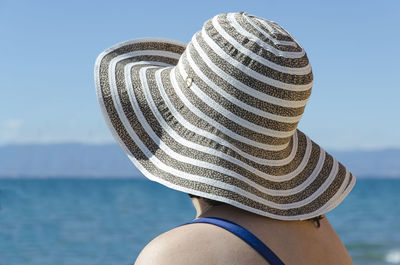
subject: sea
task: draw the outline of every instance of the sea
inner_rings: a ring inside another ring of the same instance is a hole
[[[79,178],[74,179],[42,178],[37,179],[27,178],[10,179],[0,179],[0,265],[132,265],[143,247],[156,236],[180,224],[194,219],[195,212],[188,195],[167,188],[159,184],[146,179],[125,179],[105,178],[101,179]],[[359,179],[349,196],[336,208],[326,215],[344,243],[356,265],[381,265],[400,264],[400,179]]]

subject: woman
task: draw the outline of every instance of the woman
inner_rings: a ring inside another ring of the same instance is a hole
[[[197,213],[196,219],[160,235],[144,248],[135,264],[290,264],[352,264],[350,257],[324,214],[337,206],[347,195],[355,184],[355,177],[339,162],[297,128],[311,91],[313,75],[306,53],[297,41],[277,23],[245,13],[239,12],[218,15],[207,21],[193,37],[188,45],[174,40],[149,38],[127,41],[113,46],[98,56],[95,68],[95,79],[98,99],[106,122],[117,141],[134,164],[145,176],[166,186],[190,194]]]

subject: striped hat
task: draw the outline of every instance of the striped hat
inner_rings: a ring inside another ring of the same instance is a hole
[[[137,168],[148,178],[176,190],[227,203],[257,214],[283,220],[303,220],[323,214],[333,209],[345,198],[355,184],[355,177],[339,162],[297,128],[312,89],[313,75],[306,53],[296,40],[277,23],[245,13],[234,13],[220,14],[205,22],[201,30],[196,32],[188,44],[173,40],[157,38],[136,39],[116,44],[99,55],[95,65],[95,80],[98,100],[105,120],[116,140]]]

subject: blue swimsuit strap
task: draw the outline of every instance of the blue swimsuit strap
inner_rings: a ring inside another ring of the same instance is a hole
[[[224,219],[215,217],[202,217],[186,223],[182,224],[183,225],[194,223],[208,223],[216,225],[225,229],[236,235],[246,242],[256,250],[272,265],[285,265],[274,252],[269,248],[259,239],[253,234],[240,225]]]

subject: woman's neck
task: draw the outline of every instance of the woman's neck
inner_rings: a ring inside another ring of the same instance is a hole
[[[288,226],[294,228],[315,227],[314,223],[309,221],[303,221],[297,220],[291,221],[287,221],[275,219],[264,216],[259,215],[233,206],[228,204],[213,206],[205,202],[201,199],[196,198],[192,198],[193,204],[196,210],[196,218],[205,217],[217,217],[230,220],[237,223],[241,224],[248,223],[257,224],[263,226],[267,225],[275,227]],[[326,221],[324,217],[321,222],[321,224]]]
[[[275,220],[270,218],[258,215],[244,210],[233,206],[228,204],[213,206],[209,204],[204,202],[201,198],[192,198],[192,202],[196,210],[196,218],[205,217],[214,217],[227,218],[233,220],[231,221],[238,220],[244,220],[248,221],[252,219],[262,219],[264,220],[266,219]]]

